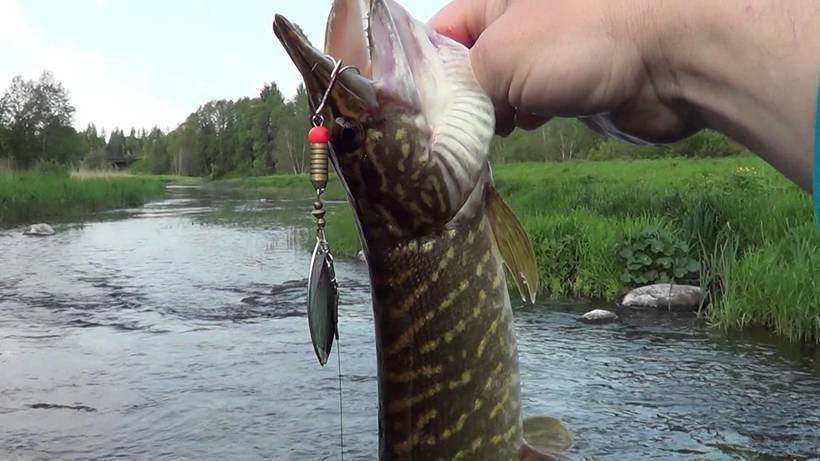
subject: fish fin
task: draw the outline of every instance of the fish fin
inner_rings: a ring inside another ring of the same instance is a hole
[[[511,272],[522,299],[525,302],[534,303],[539,287],[538,274],[534,250],[526,232],[519,220],[495,189],[491,186],[487,188],[485,201],[488,217],[498,248],[505,263]]]
[[[549,453],[539,450],[524,442],[519,452],[519,461],[562,461],[566,459],[564,457],[553,453]]]
[[[553,453],[561,453],[566,451],[572,446],[573,440],[572,434],[569,430],[559,419],[543,416],[541,417],[531,417],[524,420],[523,427],[525,445],[538,452]]]

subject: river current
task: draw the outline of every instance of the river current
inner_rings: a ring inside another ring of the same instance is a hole
[[[310,345],[304,299],[309,254],[303,244],[310,236],[309,202],[269,199],[209,188],[171,186],[167,198],[140,208],[92,215],[82,223],[59,223],[57,237],[25,238],[21,229],[0,230],[0,459],[235,459],[340,460],[339,379],[335,353],[327,367],[320,368]],[[515,309],[522,375],[524,415],[550,415],[563,419],[576,436],[569,459],[641,460],[645,459],[748,460],[820,459],[820,370],[816,353],[786,345],[764,334],[732,336],[710,330],[695,318],[621,312],[622,322],[605,326],[587,326],[575,320],[588,306],[554,304]],[[377,393],[373,324],[366,265],[355,260],[337,261],[341,296],[340,321],[345,460],[375,460],[377,451]]]

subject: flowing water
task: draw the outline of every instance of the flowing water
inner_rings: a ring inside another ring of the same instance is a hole
[[[301,282],[271,290],[272,286],[305,279],[309,256],[303,245],[310,234],[309,202],[264,201],[212,189],[172,187],[166,200],[135,209],[89,217],[85,224],[58,226],[59,235],[45,239],[23,237],[18,229],[0,231],[0,459],[250,459],[311,460],[340,459],[338,374],[335,356],[324,370],[319,367],[310,345]],[[516,309],[515,317],[519,342],[525,414],[560,416],[576,434],[570,459],[807,459],[820,458],[820,373],[815,352],[796,351],[768,337],[730,337],[707,330],[693,318],[624,314],[623,322],[601,328],[577,323],[580,307],[555,305]],[[367,271],[363,263],[340,260],[337,267],[341,288],[341,337],[345,460],[375,459],[377,443],[375,353]]]

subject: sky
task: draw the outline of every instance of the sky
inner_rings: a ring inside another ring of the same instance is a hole
[[[301,26],[314,44],[323,44],[325,24],[331,0],[165,0],[0,0],[0,92],[5,92],[14,76],[21,75],[26,79],[37,79],[43,70],[50,70],[66,88],[76,109],[73,125],[82,130],[91,122],[110,133],[114,128],[174,128],[199,106],[210,100],[256,96],[266,82],[276,82],[287,98],[294,94],[301,79],[271,29],[274,14],[279,13]],[[404,0],[404,4],[416,18],[425,21],[446,4],[448,0]]]

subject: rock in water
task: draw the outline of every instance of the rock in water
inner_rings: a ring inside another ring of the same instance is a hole
[[[56,233],[52,226],[45,224],[37,224],[29,226],[24,232],[24,235],[31,236],[52,236],[56,234]]]
[[[357,259],[362,262],[367,262],[365,255],[363,250],[359,250],[359,251],[357,254]]]
[[[649,308],[661,310],[669,310],[679,312],[694,311],[698,309],[702,296],[702,292],[699,287],[686,285],[656,284],[635,289],[625,296],[622,301],[623,306],[635,308]]]
[[[277,294],[282,293],[286,291],[307,288],[308,280],[306,279],[299,280],[295,280],[287,281],[281,284],[272,286],[269,294]]]
[[[242,299],[239,301],[243,304],[252,305],[256,305],[260,304],[261,298],[258,296],[250,296]]]
[[[610,323],[618,320],[618,316],[614,313],[609,311],[600,309],[596,309],[585,314],[579,319],[581,322],[593,324],[599,324]]]

